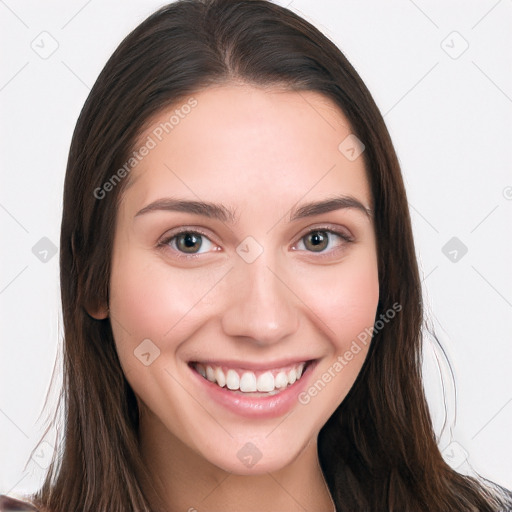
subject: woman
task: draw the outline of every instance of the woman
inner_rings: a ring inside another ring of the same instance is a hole
[[[65,431],[62,451],[32,503],[41,511],[309,510],[322,511],[492,511],[512,509],[505,492],[457,473],[444,462],[437,446],[421,383],[421,291],[405,191],[394,149],[380,114],[363,82],[338,49],[312,26],[289,11],[265,1],[185,0],[165,7],[147,19],[123,41],[102,71],[83,109],[73,137],[66,176],[61,237],[61,280],[65,335]]]

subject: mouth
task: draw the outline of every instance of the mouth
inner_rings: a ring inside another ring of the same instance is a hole
[[[190,368],[198,373],[202,378],[219,387],[244,396],[261,397],[273,396],[282,392],[288,389],[301,379],[304,374],[315,360],[305,360],[307,361],[296,362],[283,366],[265,369],[252,370],[210,362],[202,362],[194,361],[189,363]]]

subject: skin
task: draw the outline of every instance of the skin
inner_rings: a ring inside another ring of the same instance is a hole
[[[140,442],[143,456],[154,478],[153,482],[169,511],[331,511],[333,506],[318,462],[317,434],[353,385],[367,354],[367,345],[307,404],[296,403],[290,413],[277,418],[250,420],[228,411],[208,398],[187,365],[188,361],[218,358],[269,362],[293,356],[318,359],[309,382],[315,383],[351,345],[359,333],[373,325],[379,294],[375,235],[372,217],[356,208],[343,208],[290,222],[290,211],[309,202],[320,201],[339,195],[351,196],[371,209],[371,195],[362,156],[350,162],[337,148],[351,131],[347,119],[331,101],[317,93],[264,89],[240,83],[207,88],[194,95],[198,105],[132,170],[119,207],[116,223],[108,310],[93,312],[97,318],[110,317],[121,364],[141,408]],[[215,202],[233,210],[238,219],[233,223],[186,212],[157,210],[137,215],[146,205],[165,197]],[[206,233],[200,253],[191,259],[166,240],[181,226]],[[321,227],[351,234],[351,243],[333,234],[328,247],[320,253],[310,249],[304,235]],[[264,250],[252,263],[247,263],[236,251],[238,244],[250,235]],[[245,467],[236,454],[249,440],[263,454],[252,468]],[[148,338],[161,352],[147,367],[134,354],[135,349]],[[140,139],[142,143],[161,122],[167,121],[174,108],[158,114]]]

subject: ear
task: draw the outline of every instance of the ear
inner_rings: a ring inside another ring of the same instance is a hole
[[[82,298],[81,303],[83,310],[92,318],[96,320],[102,320],[106,319],[109,315],[109,304],[108,291],[103,293],[99,291],[96,293],[90,293],[86,295],[88,296]]]
[[[109,317],[109,310],[108,306],[104,305],[96,305],[94,306],[84,308],[89,316],[97,320],[103,320]]]

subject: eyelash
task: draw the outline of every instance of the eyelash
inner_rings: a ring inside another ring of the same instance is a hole
[[[163,249],[170,248],[170,242],[176,239],[183,234],[188,234],[199,235],[206,238],[210,241],[210,237],[207,234],[196,228],[190,229],[184,228],[176,232],[171,235],[167,236],[159,242],[158,241],[157,247]],[[176,257],[190,260],[191,259],[195,259],[201,256],[203,253],[195,254],[194,253],[188,254],[184,253],[176,249],[172,248],[170,249],[179,256]]]
[[[346,248],[345,245],[354,242],[354,238],[343,231],[329,227],[325,226],[324,227],[320,226],[309,230],[300,237],[298,241],[294,243],[294,247],[305,239],[309,234],[320,232],[329,234],[329,236],[334,235],[341,239],[340,245],[331,250],[315,252],[316,251],[303,251],[315,256],[315,258],[319,259],[332,257],[332,256],[337,254]]]
[[[354,238],[349,235],[345,232],[328,227],[323,227],[321,226],[311,229],[302,235],[294,245],[296,245],[310,234],[318,232],[325,232],[339,237],[342,241],[342,245],[349,244],[354,242]],[[181,235],[186,234],[199,235],[208,239],[212,243],[214,243],[207,234],[196,228],[190,229],[184,228],[166,237],[157,243],[157,247],[163,249],[169,248],[172,241],[176,239]],[[316,255],[316,258],[320,258],[330,256],[334,253],[337,253],[340,249],[343,250],[343,247],[338,247],[327,252],[321,251],[317,253],[314,251],[303,251]],[[178,258],[189,259],[187,260],[199,258],[203,253],[195,253],[187,254],[182,252],[177,249],[172,248],[173,252],[178,253]]]

